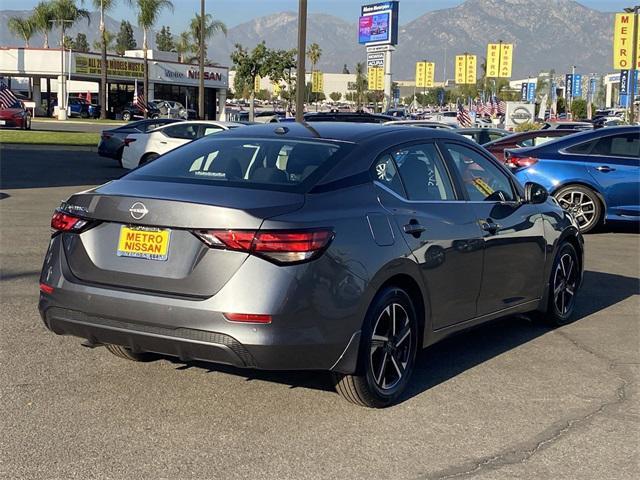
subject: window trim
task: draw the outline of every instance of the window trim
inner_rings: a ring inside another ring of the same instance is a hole
[[[462,197],[460,188],[452,174],[450,167],[436,139],[430,139],[428,140],[414,140],[394,145],[385,149],[385,150],[375,157],[368,170],[374,184],[382,188],[396,197],[407,203],[418,204],[464,202],[466,200]],[[445,172],[449,179],[453,192],[455,198],[448,200],[412,200],[408,198],[407,190],[392,152],[398,149],[405,148],[409,148],[416,145],[426,145],[429,144],[433,145],[441,160]],[[378,180],[372,172],[373,168],[380,160],[384,155],[389,155],[399,176],[401,186],[405,196],[400,195]]]
[[[507,170],[506,167],[491,156],[484,153],[474,145],[467,144],[454,139],[439,139],[437,143],[442,143],[441,150],[446,154],[446,160],[449,164],[449,169],[453,171],[464,198],[468,203],[489,204],[505,204],[514,205],[523,203],[524,193],[521,186],[515,180],[512,173]],[[471,200],[465,187],[462,179],[453,159],[445,144],[451,144],[460,146],[472,150],[495,166],[500,171],[505,175],[514,193],[514,200],[508,201],[501,201]]]

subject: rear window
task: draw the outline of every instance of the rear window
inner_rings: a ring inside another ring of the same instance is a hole
[[[313,185],[351,149],[354,145],[329,142],[278,139],[209,138],[196,141],[174,150],[139,168],[127,176],[127,179],[144,179],[235,186],[299,192],[305,191]]]

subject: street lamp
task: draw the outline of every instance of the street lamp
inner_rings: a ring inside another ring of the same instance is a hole
[[[59,90],[58,107],[58,120],[66,120],[67,116],[66,93],[66,84],[64,68],[64,55],[65,51],[64,47],[65,27],[65,23],[73,24],[73,20],[67,19],[56,19],[48,21],[53,24],[60,24],[61,35],[60,40],[61,64],[61,70]]]
[[[630,13],[634,15],[632,48],[631,63],[631,67],[629,71],[629,84],[631,95],[631,101],[629,113],[629,122],[634,125],[635,121],[635,95],[636,81],[637,59],[638,53],[637,49],[638,39],[638,22],[640,19],[638,13],[640,10],[640,5],[635,5],[637,6],[624,8],[625,13]]]

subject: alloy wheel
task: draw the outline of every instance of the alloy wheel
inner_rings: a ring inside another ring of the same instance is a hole
[[[556,265],[553,280],[553,297],[554,305],[558,312],[563,316],[567,315],[572,311],[577,284],[578,270],[576,266],[576,262],[572,255],[568,253],[564,253]]]
[[[377,387],[384,391],[391,390],[399,384],[404,377],[411,357],[412,345],[413,340],[409,315],[403,306],[398,303],[391,303],[379,315],[374,326],[371,340],[370,357],[370,366],[373,379]]]
[[[598,210],[596,204],[596,200],[583,191],[570,189],[558,196],[557,200],[561,207],[572,214],[578,223],[580,230],[588,230],[597,220]]]

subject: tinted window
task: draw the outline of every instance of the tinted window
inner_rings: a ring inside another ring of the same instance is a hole
[[[628,134],[622,134],[611,136],[603,137],[598,140],[591,152],[592,155],[614,156],[631,157],[636,158],[640,157],[640,136],[636,133],[630,133]]]
[[[222,131],[223,131],[223,129],[219,127],[215,126],[203,126],[202,128],[202,132],[201,136],[206,136],[212,134],[218,133]]]
[[[490,141],[496,140],[504,137],[505,135],[499,133],[495,133],[495,132],[489,134]]]
[[[192,181],[198,183],[224,184],[230,182],[238,186],[260,187],[267,186],[273,189],[294,191],[303,190],[338,160],[341,153],[345,153],[351,148],[327,142],[309,141],[299,141],[283,139],[244,139],[232,138],[217,139],[213,136],[205,138],[174,151],[168,153],[130,174],[128,178],[162,178],[174,181]]]
[[[373,175],[376,180],[399,195],[405,197],[405,195],[400,178],[397,171],[393,158],[390,154],[385,154],[377,161],[373,168]]]
[[[198,137],[199,124],[176,124],[168,127],[162,130],[163,134],[170,137],[175,138],[185,139],[192,140]]]
[[[448,150],[460,175],[470,200],[475,201],[515,201],[515,196],[507,174],[489,160],[476,151],[461,145],[453,144],[445,144]]]
[[[595,145],[598,141],[598,139],[578,144],[570,147],[565,150],[566,152],[574,154],[589,154],[592,150]]]
[[[395,152],[393,156],[409,199],[422,201],[435,200],[455,200],[455,195],[447,172],[437,150],[433,144],[415,145]]]

